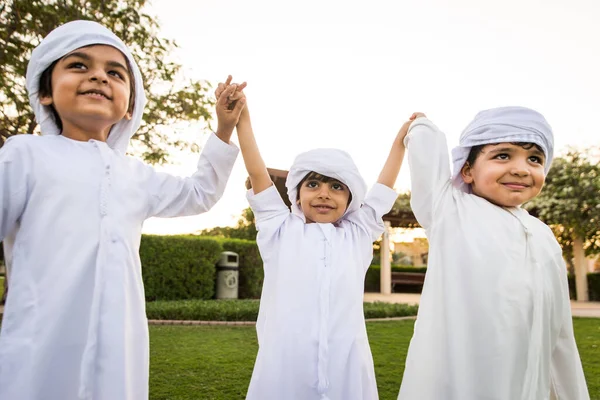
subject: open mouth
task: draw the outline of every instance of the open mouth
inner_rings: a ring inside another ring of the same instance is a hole
[[[109,100],[111,100],[111,98],[107,95],[101,91],[97,90],[89,90],[82,93],[80,94],[96,98],[101,98]]]
[[[328,212],[334,209],[332,206],[324,205],[313,205],[312,207],[316,209],[317,211],[322,212]]]

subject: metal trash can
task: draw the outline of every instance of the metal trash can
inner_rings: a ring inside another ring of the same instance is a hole
[[[239,260],[238,254],[228,251],[221,252],[220,260],[216,263],[217,274],[216,299],[238,299]]]

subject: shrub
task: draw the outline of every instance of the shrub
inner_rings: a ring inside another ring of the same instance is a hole
[[[258,315],[259,305],[259,300],[186,300],[182,301],[159,301],[147,303],[146,307],[147,319],[170,320],[188,320],[211,321],[256,321]]]
[[[365,318],[385,318],[396,317],[413,316],[417,315],[418,305],[399,304],[395,304],[380,302],[376,302],[372,303],[364,303],[364,312]]]
[[[208,299],[213,297],[215,286],[216,263],[222,250],[221,244],[213,238],[206,238],[195,236],[165,236],[143,235],[141,240],[140,253],[146,300],[150,301],[159,300]]]
[[[366,274],[365,281],[365,292],[380,292],[380,265],[371,265]],[[392,265],[391,268],[392,272],[406,272],[425,273],[427,269],[426,267],[417,267],[402,265]],[[420,291],[420,285],[410,289],[416,288],[418,293]]]
[[[146,310],[148,319],[167,320],[186,320],[209,321],[256,321],[259,309],[259,301],[247,299],[245,300],[194,300],[172,301],[158,301],[147,303]],[[374,303],[364,303],[364,312],[365,318],[380,318],[409,316],[416,315],[418,306],[402,304],[390,304],[382,302],[376,302]]]
[[[599,271],[594,273],[588,273],[587,277],[588,281],[588,295],[590,301],[600,301],[600,275]],[[569,274],[568,278],[569,284],[570,298],[575,300],[576,296],[576,289],[575,279],[573,275]]]

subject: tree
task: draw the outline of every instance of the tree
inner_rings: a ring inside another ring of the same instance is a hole
[[[593,150],[579,151],[571,148],[565,156],[555,159],[552,167],[546,179],[545,187],[541,194],[525,206],[552,228],[568,260],[574,259],[576,280],[577,296],[578,300],[587,300],[587,277],[585,265],[585,256],[600,254],[600,168],[593,154]]]
[[[250,240],[256,240],[257,231],[255,223],[254,214],[251,208],[249,207],[242,211],[242,214],[238,220],[236,227],[217,227],[204,230],[199,232],[200,235],[213,236]]]
[[[177,46],[175,41],[158,37],[159,23],[143,11],[147,0],[3,0],[0,4],[0,147],[11,135],[35,133],[37,125],[28,101],[25,85],[25,71],[33,48],[54,28],[69,21],[80,19],[97,21],[113,31],[129,46],[140,67],[148,100],[141,127],[133,137],[136,151],[147,161],[153,163],[166,162],[169,148],[187,148],[197,152],[197,146],[171,136],[169,130],[160,127],[172,127],[183,121],[211,121],[209,109],[214,103],[207,95],[210,85],[201,81],[189,81],[177,85],[172,83],[182,79],[180,73],[181,65],[167,60],[169,53]]]

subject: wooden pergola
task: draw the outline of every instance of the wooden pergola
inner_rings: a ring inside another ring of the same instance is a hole
[[[381,280],[380,285],[382,294],[391,294],[391,264],[390,255],[389,232],[390,228],[416,228],[420,227],[414,215],[411,211],[402,210],[398,211],[393,210],[383,216],[384,223],[386,228],[383,234],[381,249]],[[289,171],[279,169],[267,168],[269,174],[275,186],[288,208],[292,208],[288,197],[285,182]],[[246,181],[246,188],[249,189],[251,188],[249,177]]]

